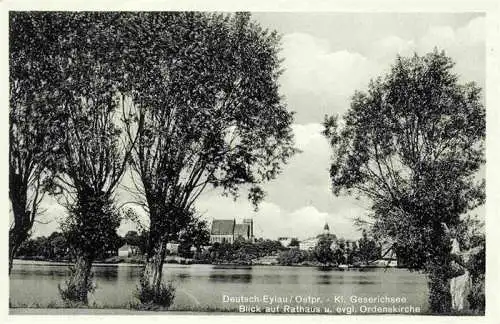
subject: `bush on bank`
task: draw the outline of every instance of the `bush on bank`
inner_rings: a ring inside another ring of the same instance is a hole
[[[140,310],[150,310],[155,311],[162,310],[166,310],[172,305],[175,295],[175,288],[171,282],[161,284],[158,290],[155,290],[154,287],[150,287],[142,278],[134,294],[134,295],[139,301],[139,303],[130,305],[132,308]]]

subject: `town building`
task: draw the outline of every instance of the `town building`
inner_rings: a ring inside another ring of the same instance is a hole
[[[333,250],[336,246],[337,242],[337,238],[335,234],[330,234],[330,229],[328,223],[325,223],[324,227],[323,228],[323,232],[317,236],[308,238],[299,242],[299,249],[302,250],[310,250],[314,249],[317,245],[319,240],[324,237],[328,238],[332,240],[332,244],[331,247]]]
[[[297,240],[298,242],[298,238],[294,237],[279,237],[278,240],[284,248],[285,247],[289,247],[292,241],[293,240]]]
[[[317,237],[310,237],[312,238],[308,238],[299,242],[299,249],[302,250],[313,250],[316,246],[319,240]]]
[[[237,239],[241,239],[247,241],[253,241],[254,237],[253,232],[253,219],[244,219],[242,224],[237,224],[235,219],[231,220],[223,219],[214,219],[212,222],[210,234],[210,243],[230,243],[230,244],[234,243]]]
[[[118,249],[118,256],[121,257],[130,257],[136,255],[138,255],[140,250],[138,246],[125,244],[126,245],[124,245]]]
[[[175,254],[174,255],[178,254],[179,243],[173,242],[169,242],[166,244],[167,254],[173,255],[171,254]]]

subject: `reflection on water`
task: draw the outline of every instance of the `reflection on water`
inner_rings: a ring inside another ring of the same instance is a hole
[[[246,265],[224,265],[214,265],[211,270],[209,275],[209,279],[211,282],[232,283],[243,283],[247,284],[252,282],[252,274],[253,270],[252,266]]]
[[[98,268],[94,270],[94,274],[107,280],[110,280],[118,278],[118,271],[115,270],[111,268]]]
[[[376,281],[370,280],[359,280],[350,282],[345,282],[343,283],[348,283],[364,285],[372,285],[377,283]]]
[[[377,268],[371,267],[365,267],[361,268],[356,268],[350,269],[350,271],[367,272],[377,272],[384,271],[384,269]]]
[[[163,273],[165,281],[172,281],[177,288],[177,294],[173,305],[179,308],[188,308],[193,306],[226,308],[230,306],[239,307],[222,302],[223,295],[234,296],[262,296],[266,294],[276,296],[286,296],[307,295],[327,298],[334,295],[353,296],[376,296],[382,294],[392,296],[405,296],[409,304],[420,307],[425,310],[427,306],[427,282],[424,275],[400,269],[390,269],[386,271],[379,269],[371,269],[340,271],[321,271],[312,267],[249,266],[176,265],[170,264],[164,266]],[[61,302],[57,286],[65,280],[69,274],[69,267],[65,265],[51,266],[36,264],[15,264],[10,277],[10,300],[13,305],[47,304],[54,301]],[[122,306],[132,301],[143,268],[139,266],[93,266],[97,289],[89,297],[90,301],[99,304]]]
[[[265,274],[260,277],[259,276],[260,282],[268,284],[278,284],[278,285],[282,284],[282,280],[283,276],[279,274]]]
[[[295,285],[299,283],[299,276],[295,274],[291,274],[289,275],[284,277],[284,282],[282,283],[286,284]]]
[[[325,274],[323,274],[316,277],[317,279],[316,283],[322,285],[330,285],[331,283],[331,275]]]
[[[317,284],[324,285],[371,285],[376,284],[379,282],[375,280],[373,276],[369,277],[365,276],[346,276],[342,275],[342,272],[334,272],[334,274],[320,274],[315,276]]]
[[[70,273],[69,266],[46,266],[42,267],[38,266],[29,266],[16,269],[11,275],[11,276],[28,279],[29,278],[49,277],[53,279],[62,278],[66,277]]]
[[[252,275],[249,273],[235,274],[231,274],[216,272],[218,273],[211,273],[209,277],[210,282],[211,281],[218,282],[233,282],[246,283],[250,283],[252,280]]]
[[[213,269],[226,269],[245,270],[251,270],[253,266],[249,265],[245,265],[227,264],[218,264],[213,266]]]

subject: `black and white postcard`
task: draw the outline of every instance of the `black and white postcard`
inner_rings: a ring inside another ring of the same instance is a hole
[[[351,10],[305,7],[233,8],[229,7],[169,8],[141,6],[108,7],[47,7],[5,5],[5,50],[8,97],[8,167],[8,272],[5,277],[9,314],[48,315],[180,315],[301,315],[342,318],[365,314],[364,320],[398,316],[477,317],[482,320],[493,309],[496,259],[485,258],[496,253],[491,218],[495,218],[495,185],[494,165],[498,116],[489,93],[497,91],[498,61],[491,35],[498,36],[497,9],[486,1],[476,7],[443,7],[405,10],[400,4],[392,10],[383,3],[381,9]]]

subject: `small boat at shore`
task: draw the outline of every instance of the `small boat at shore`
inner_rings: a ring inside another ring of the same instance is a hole
[[[338,269],[342,270],[346,270],[350,267],[348,265],[344,264],[339,264],[338,267]]]

